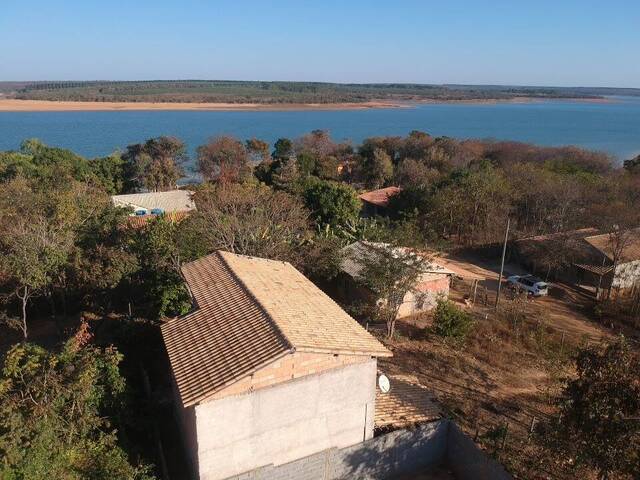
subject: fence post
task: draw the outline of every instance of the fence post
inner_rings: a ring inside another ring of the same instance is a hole
[[[509,428],[509,424],[508,422],[505,424],[505,428],[502,441],[501,449],[504,449],[506,442],[507,437]]]
[[[527,440],[529,442],[534,432],[535,426],[537,419],[534,415],[531,420],[530,429],[529,427],[529,432]]]

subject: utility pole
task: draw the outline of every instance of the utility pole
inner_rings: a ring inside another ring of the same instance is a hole
[[[499,277],[498,282],[496,299],[494,308],[497,309],[499,301],[501,290],[501,286],[504,269],[504,267],[508,237],[510,225],[510,219],[508,216],[507,222],[502,253],[501,265]]]

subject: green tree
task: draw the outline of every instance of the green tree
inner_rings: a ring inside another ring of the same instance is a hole
[[[97,180],[99,185],[110,195],[116,195],[124,193],[132,188],[125,177],[125,162],[118,152],[108,156],[94,159],[89,162],[90,167]]]
[[[320,178],[326,180],[337,180],[339,177],[338,167],[340,162],[335,156],[325,156],[318,159],[315,164],[314,168],[313,173]]]
[[[358,250],[354,259],[359,265],[360,269],[356,281],[371,292],[370,301],[365,307],[365,313],[369,314],[373,320],[385,322],[387,327],[387,337],[391,338],[394,334],[399,311],[408,293],[417,294],[416,288],[419,279],[426,269],[426,260],[409,249],[395,247],[390,244],[362,242],[358,244],[363,248]]]
[[[175,316],[187,313],[191,308],[191,299],[180,274],[181,257],[177,239],[178,224],[161,216],[150,221],[141,229],[135,232],[131,248],[137,259],[139,267],[133,280],[135,289],[140,292],[140,296],[147,307],[149,316],[153,318],[160,318],[164,316]]]
[[[8,298],[18,299],[20,306],[20,314],[18,319],[8,316],[9,323],[21,330],[26,340],[28,334],[27,319],[27,306],[34,296],[48,294],[60,274],[63,270],[73,249],[74,237],[73,229],[77,223],[81,209],[77,202],[80,197],[78,190],[71,188],[63,191],[51,190],[35,190],[29,180],[19,177],[3,185],[4,192],[0,199],[0,275],[3,281],[5,290],[9,292]]]
[[[122,157],[126,163],[125,172],[127,179],[137,189],[146,189],[152,191],[167,191],[175,188],[177,182],[183,175],[182,165],[187,157],[185,145],[180,139],[168,136],[161,136],[147,140],[144,144],[129,145]]]
[[[288,159],[294,155],[293,143],[290,139],[286,138],[280,138],[275,142],[272,157],[275,160],[279,160]]]
[[[434,314],[434,322],[433,329],[436,334],[445,338],[450,338],[461,342],[467,336],[473,325],[473,321],[469,313],[459,308],[449,300],[443,299],[439,299]]]
[[[85,325],[77,335],[67,342],[60,352],[52,353],[39,346],[26,343],[15,345],[6,353],[0,381],[0,478],[32,480],[46,478],[72,480],[151,479],[148,466],[131,466],[125,453],[119,446],[112,420],[122,412],[125,383],[119,372],[118,365],[122,358],[112,347],[104,350],[86,344],[90,338]]]
[[[561,415],[558,431],[565,447],[578,464],[585,464],[597,469],[601,479],[608,479],[613,474],[627,474],[633,476],[640,472],[640,355],[622,338],[602,350],[594,347],[581,350],[576,359],[577,377],[567,383],[560,405]]]
[[[365,163],[367,182],[370,187],[376,189],[380,188],[393,178],[393,164],[389,155],[382,149],[376,147],[370,160]]]
[[[298,170],[301,176],[306,177],[314,174],[316,167],[316,159],[311,153],[303,152],[296,156]]]
[[[359,215],[361,207],[361,203],[354,189],[348,185],[330,181],[325,181],[312,177],[304,182],[302,195],[306,205],[312,213],[319,225],[330,225],[335,226],[344,225],[350,222],[355,222]]]

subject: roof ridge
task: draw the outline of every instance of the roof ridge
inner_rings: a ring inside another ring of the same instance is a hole
[[[239,255],[231,252],[227,252],[223,250],[217,250],[215,253],[220,260],[221,263],[233,278],[241,287],[243,291],[264,314],[270,323],[291,350],[295,352],[296,348],[291,341],[280,327],[268,310],[250,290],[246,284],[233,269],[223,254],[227,253],[231,255]],[[243,255],[248,258],[256,258],[261,260],[276,261],[268,259],[264,259],[259,257],[254,257]],[[285,264],[289,262],[281,262]]]

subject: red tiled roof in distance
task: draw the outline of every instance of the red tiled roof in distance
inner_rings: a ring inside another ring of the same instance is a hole
[[[398,194],[401,190],[401,188],[394,186],[388,187],[363,193],[358,196],[364,202],[380,207],[387,208],[390,198]]]

